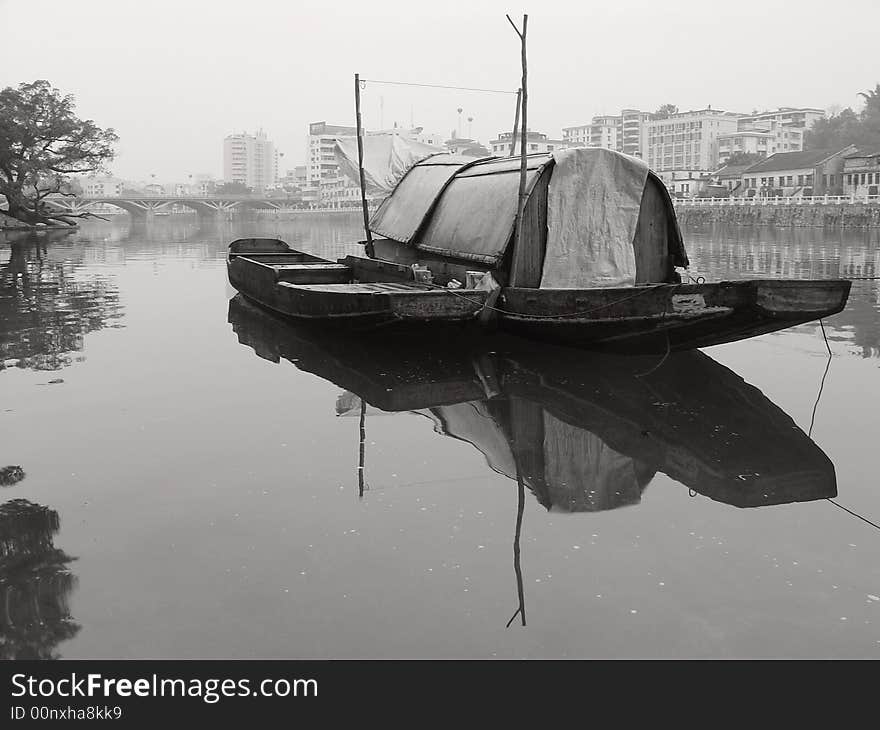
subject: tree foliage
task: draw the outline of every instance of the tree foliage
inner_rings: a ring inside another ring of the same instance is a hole
[[[678,113],[679,109],[675,104],[667,103],[660,106],[655,113],[655,118],[661,119],[665,119],[674,114]]]
[[[220,195],[248,195],[253,193],[253,189],[240,182],[225,182],[215,187],[215,194]]]
[[[865,99],[865,107],[858,113],[849,108],[844,109],[837,113],[816,121],[805,137],[805,149],[841,148],[853,144],[865,151],[880,150],[880,82],[875,88],[858,94]]]
[[[82,120],[74,114],[75,103],[72,95],[64,95],[44,79],[0,90],[0,193],[6,197],[10,215],[30,223],[66,220],[71,217],[82,217],[89,214],[63,214],[46,202],[48,195],[73,195],[69,190],[69,175],[98,172],[114,155],[113,145],[119,139],[112,129],[101,129],[91,120]]]

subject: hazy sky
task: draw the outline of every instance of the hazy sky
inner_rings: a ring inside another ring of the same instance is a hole
[[[720,0],[620,0],[535,3],[530,9],[493,2],[348,2],[140,0],[92,0],[66,1],[0,0],[0,88],[40,78],[75,96],[79,115],[115,129],[121,138],[112,172],[126,178],[184,182],[191,173],[222,174],[222,139],[231,132],[264,129],[282,153],[281,171],[304,163],[308,122],[354,124],[353,74],[358,71],[364,78],[516,90],[520,76],[519,42],[503,15],[507,11],[518,21],[528,11],[529,126],[557,138],[562,127],[588,122],[591,116],[631,107],[652,111],[667,101],[682,109],[711,107],[744,112],[781,106],[860,106],[858,92],[880,83],[880,0],[724,2]],[[461,132],[485,141],[513,124],[514,96],[370,85],[362,92],[366,127],[410,122],[447,135],[458,126],[457,108],[462,107]]]

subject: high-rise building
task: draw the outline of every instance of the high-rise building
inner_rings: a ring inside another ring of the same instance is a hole
[[[719,145],[718,136],[737,131],[739,114],[707,108],[706,109],[680,112],[645,122],[647,154],[643,156],[649,167],[656,171],[690,170],[710,172],[718,168]]]
[[[224,140],[224,178],[225,182],[242,183],[256,192],[262,192],[276,182],[278,174],[278,156],[274,145],[267,137],[263,130],[259,130],[255,135],[244,133],[228,135]]]
[[[653,114],[635,109],[622,109],[620,117],[620,138],[618,146],[619,151],[635,157],[644,157],[647,150],[647,123],[653,118]]]

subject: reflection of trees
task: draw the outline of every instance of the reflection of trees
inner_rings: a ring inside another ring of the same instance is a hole
[[[60,527],[58,512],[22,499],[15,499],[0,506],[0,659],[58,659],[55,649],[60,642],[73,638],[80,628],[70,616],[68,604],[69,597],[76,585],[76,577],[69,572],[67,565],[73,558],[53,546],[53,537]]]
[[[0,370],[4,367],[4,360],[17,360],[17,367],[41,370],[56,370],[71,363],[74,353],[82,350],[85,334],[102,328],[121,316],[118,290],[103,278],[95,277],[85,280],[78,278],[75,263],[51,258],[44,242],[29,240],[12,241],[10,257],[5,264],[0,264]]]

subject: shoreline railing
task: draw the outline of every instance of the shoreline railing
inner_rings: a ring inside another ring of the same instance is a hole
[[[806,205],[880,205],[880,195],[859,196],[855,195],[826,195],[822,196],[793,196],[715,197],[673,198],[673,203],[677,206],[692,207],[717,206],[721,207],[791,205],[795,206]]]

